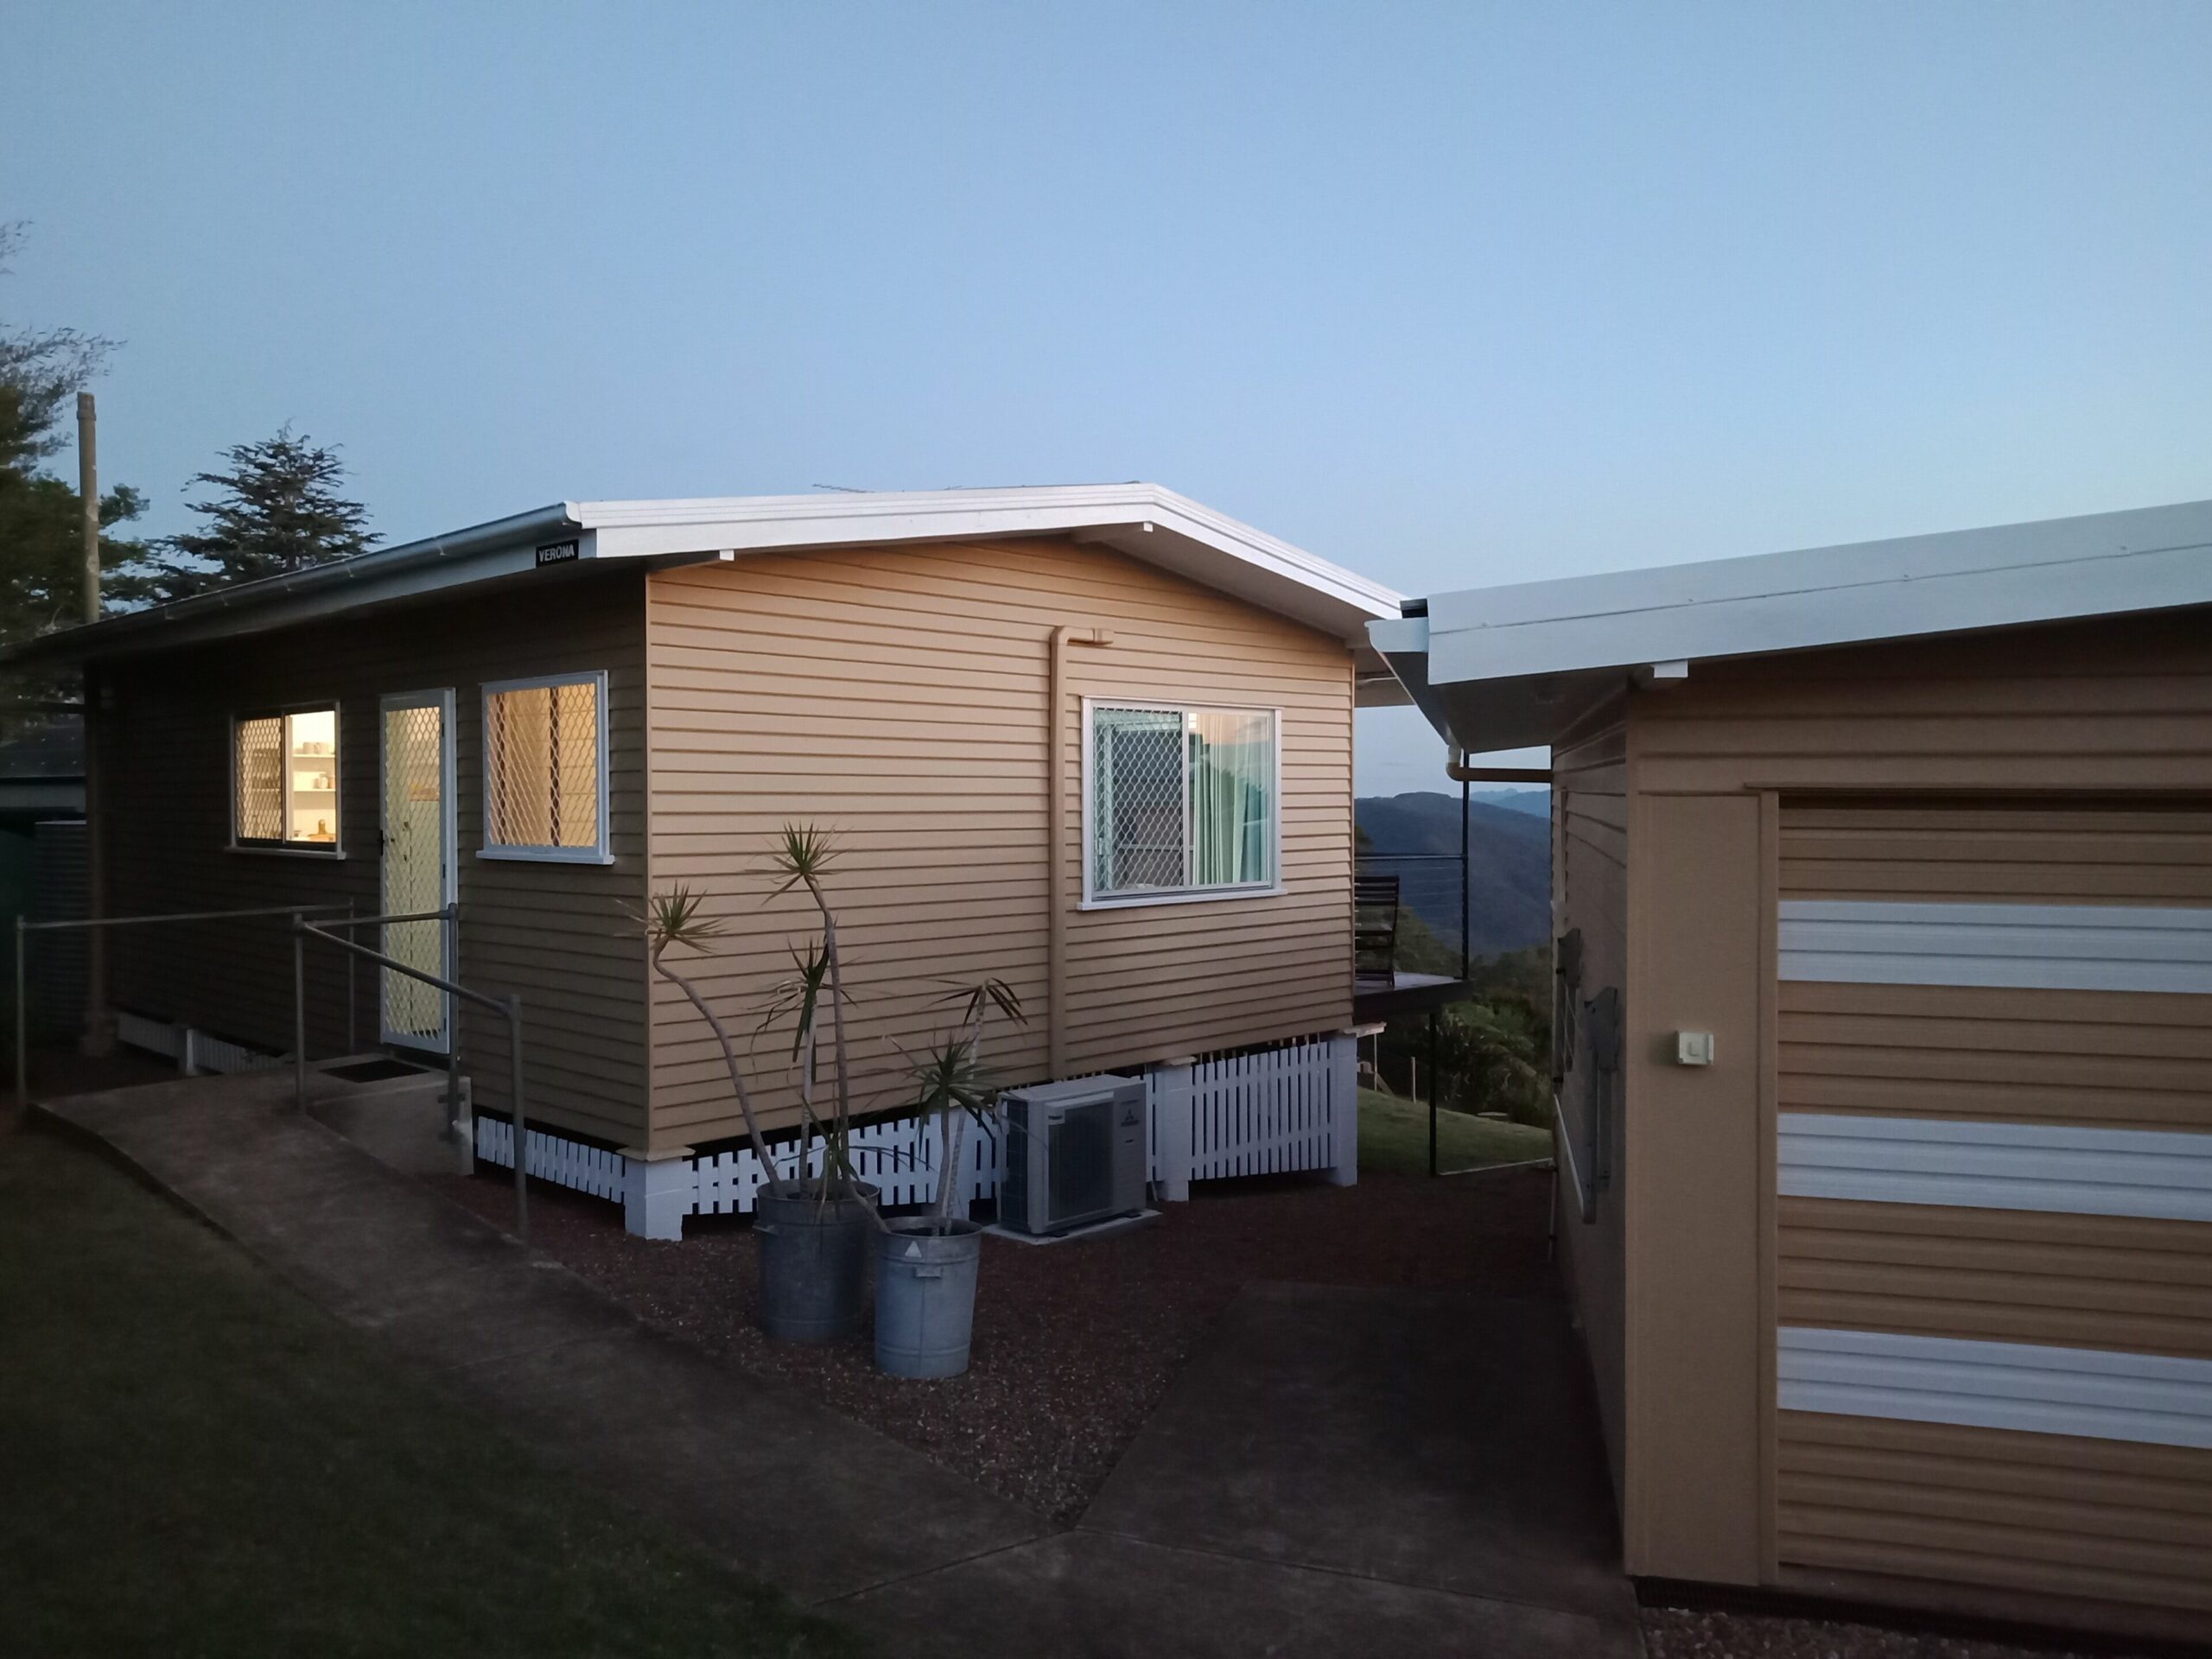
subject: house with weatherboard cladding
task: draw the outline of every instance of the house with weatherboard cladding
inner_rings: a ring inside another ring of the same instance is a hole
[[[734,1031],[749,1034],[815,925],[802,896],[773,894],[764,856],[780,825],[808,821],[830,830],[863,1106],[903,1103],[905,1060],[942,1020],[946,983],[1002,976],[1032,1017],[990,1033],[989,1061],[1010,1082],[1191,1064],[1193,1057],[1323,1043],[1345,1100],[1313,1161],[1350,1174],[1352,945],[1351,714],[1363,687],[1397,696],[1363,628],[1398,609],[1397,594],[1168,491],[1137,486],[568,504],[48,636],[29,654],[83,664],[92,729],[92,836],[104,914],[348,904],[360,918],[455,909],[455,920],[385,925],[380,946],[404,962],[524,1001],[529,1122],[546,1133],[545,1167],[631,1201],[632,1223],[667,1236],[690,1206],[663,1178],[741,1129],[712,1033],[649,963],[635,916],[652,893],[688,886],[724,925],[717,950],[685,966]],[[103,994],[126,1041],[184,1027],[270,1055],[292,1046],[291,944],[283,920],[212,931],[116,931]],[[308,961],[308,1049],[322,1057],[372,1046],[435,1058],[456,1044],[482,1119],[503,1111],[505,1030],[499,1018],[386,969],[353,973],[327,949]],[[772,1036],[753,1047],[754,1080],[772,1123],[795,1121],[794,1085]]]
[[[2198,1641],[2212,1633],[2212,502],[1431,596],[1370,633],[1440,734],[1466,753],[1548,746],[1553,791],[1556,1086],[1562,1257],[1598,1386],[1631,1573]]]

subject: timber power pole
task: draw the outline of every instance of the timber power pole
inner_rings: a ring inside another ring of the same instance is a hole
[[[82,586],[83,621],[96,622],[100,617],[100,527],[97,459],[95,399],[91,392],[79,392],[77,404],[83,557]]]
[[[77,400],[80,499],[83,544],[82,597],[84,623],[91,625],[101,618],[100,527],[94,397],[79,391]],[[85,759],[88,918],[101,918],[106,908],[105,812],[101,800],[97,678],[89,661],[84,669],[83,735]],[[81,1049],[89,1055],[104,1056],[113,1049],[115,1024],[108,1002],[107,940],[105,928],[86,929],[86,1002]]]

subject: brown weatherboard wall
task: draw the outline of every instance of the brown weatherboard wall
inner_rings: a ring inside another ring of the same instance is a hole
[[[1912,1217],[1940,1264],[1904,1272],[1866,1236],[1873,1220],[1836,1224],[1835,1206],[1780,1203],[1773,1197],[1777,1099],[1788,1090],[1807,1109],[1877,1111],[1911,1096],[1922,1114],[2032,1117],[2152,1128],[2177,1122],[2170,1067],[2197,1065],[2203,1014],[2133,997],[2122,1020],[2100,994],[2048,992],[2039,1031],[2000,1014],[2005,994],[1943,989],[1910,995],[1926,1044],[1897,1046],[1872,1070],[1831,1065],[1832,1053],[1894,1013],[1871,988],[1778,982],[1772,945],[1786,848],[1798,896],[2099,902],[2202,902],[2208,868],[2192,837],[2212,801],[2212,618],[2197,612],[1696,665],[1688,682],[1637,690],[1628,702],[1628,1007],[1624,1352],[1626,1564],[1638,1574],[1808,1586],[1992,1612],[2000,1576],[1967,1563],[2023,1552],[1996,1533],[1948,1555],[1930,1536],[1911,1548],[1904,1513],[1917,1506],[1927,1524],[1965,1502],[1935,1471],[1897,1507],[1891,1546],[1835,1542],[1823,1567],[1790,1564],[1816,1509],[1806,1469],[1855,1437],[1974,1446],[1969,1486],[2012,1479],[1996,1466],[2030,1467],[2038,1438],[1799,1415],[1783,1433],[1772,1399],[1777,1319],[1848,1324],[1848,1306],[1890,1328],[1936,1331],[1980,1286],[1966,1277],[1993,1221],[1931,1208]],[[2166,1332],[2165,1351],[2195,1351],[2196,1327],[2157,1324],[2198,1291],[2202,1252],[2123,1226],[2039,1215],[2036,1238],[2079,1238],[2080,1251],[2018,1249],[2018,1294],[1980,1311],[1984,1336],[2086,1318],[2084,1281],[2111,1271],[2134,1281],[2095,1318]],[[2127,1529],[2194,1540],[2204,1487],[2172,1484],[2182,1519],[2145,1512],[2115,1525],[2106,1579],[2044,1573],[2031,1614],[2170,1628],[2175,1614],[2119,1612],[2164,1571],[2126,1541]],[[2185,1459],[2167,1448],[2095,1444],[2082,1459],[2161,1468]],[[1717,1063],[1708,1070],[1669,1064],[1675,1030],[1713,1031]],[[1961,840],[1923,836],[1929,809],[1998,814]],[[1577,1260],[1580,1237],[1567,1248],[1587,1323],[1614,1317]],[[1978,1045],[1975,1065],[1942,1058],[1947,1044]],[[1591,1344],[1604,1389],[1605,1335],[1593,1328]]]
[[[985,1058],[1007,1081],[1039,1079],[1047,1071],[1047,685],[1052,628],[1110,631],[1109,646],[1071,646],[1058,734],[1066,793],[1057,842],[1066,882],[1065,1071],[1073,1074],[1336,1029],[1351,1019],[1351,657],[1344,645],[1113,551],[1055,539],[815,551],[675,569],[650,579],[652,858],[656,888],[690,885],[728,927],[711,957],[689,958],[689,969],[736,1033],[771,1122],[795,1116],[786,1020],[772,1036],[754,1037],[761,1010],[815,931],[811,911],[796,894],[772,899],[765,859],[781,824],[810,820],[834,833],[840,855],[830,885],[841,918],[861,1110],[905,1103],[904,1058],[945,1026],[947,982],[1002,976],[1019,992],[1031,1022],[993,1025]],[[1281,709],[1284,894],[1079,913],[1082,697]],[[712,1034],[671,985],[653,993],[653,1144],[658,1147],[722,1141],[741,1129]]]
[[[1586,1002],[1607,987],[1625,992],[1627,983],[1628,899],[1626,736],[1624,709],[1617,704],[1593,720],[1588,730],[1554,747],[1553,758],[1554,935],[1580,931],[1584,950],[1583,982],[1577,995]],[[1621,1456],[1625,1395],[1624,1321],[1625,1230],[1622,1198],[1626,1151],[1624,1116],[1617,1110],[1611,1116],[1613,1185],[1599,1197],[1595,1218],[1588,1226],[1570,1221],[1560,1228],[1561,1262],[1582,1318],[1618,1500],[1625,1472]],[[1560,1081],[1561,1096],[1584,1101],[1584,1081],[1572,1063]]]
[[[1783,1566],[1777,1582],[1810,1592],[1910,1601],[1934,1599],[1958,1611],[2011,1619],[2079,1624],[2202,1640],[2212,1610],[2212,1580],[2204,1566],[2212,1541],[2212,1451],[1965,1427],[1785,1412],[1777,1475],[1780,1554],[1791,1560],[1815,1554],[1827,1567]]]
[[[531,1119],[619,1144],[635,1142],[645,1126],[644,950],[621,911],[645,893],[643,578],[627,572],[525,579],[493,594],[416,605],[113,664],[100,671],[113,699],[99,715],[99,757],[110,810],[111,914],[353,901],[365,915],[377,910],[380,695],[447,688],[455,691],[461,981],[473,988],[524,997],[528,1101]],[[481,685],[483,682],[594,669],[608,674],[612,865],[482,860]],[[291,956],[282,919],[237,925],[118,931],[111,983],[117,1005],[274,1049],[291,1047]],[[231,849],[230,723],[233,714],[335,700],[339,702],[342,857]],[[463,1008],[461,1053],[480,1105],[504,1112],[507,1098],[505,1020],[483,1010]],[[345,970],[337,951],[310,947],[311,1053],[334,1056],[346,1045]],[[365,963],[356,977],[358,1046],[374,1047],[378,1035],[377,974]]]

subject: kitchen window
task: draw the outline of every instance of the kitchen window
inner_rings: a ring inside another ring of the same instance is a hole
[[[242,848],[337,854],[340,845],[340,808],[337,712],[335,705],[236,718],[232,725],[233,844]]]

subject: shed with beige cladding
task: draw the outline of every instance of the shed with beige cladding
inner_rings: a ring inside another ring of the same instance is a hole
[[[1446,741],[1471,753],[1548,745],[1554,785],[1555,924],[1580,979],[1560,991],[1561,1244],[1599,1390],[1631,1573],[2186,1639],[2212,1635],[2212,503],[1431,597],[1370,633]],[[1592,1004],[1610,988],[1623,1007],[1618,1068],[1593,1077]]]

